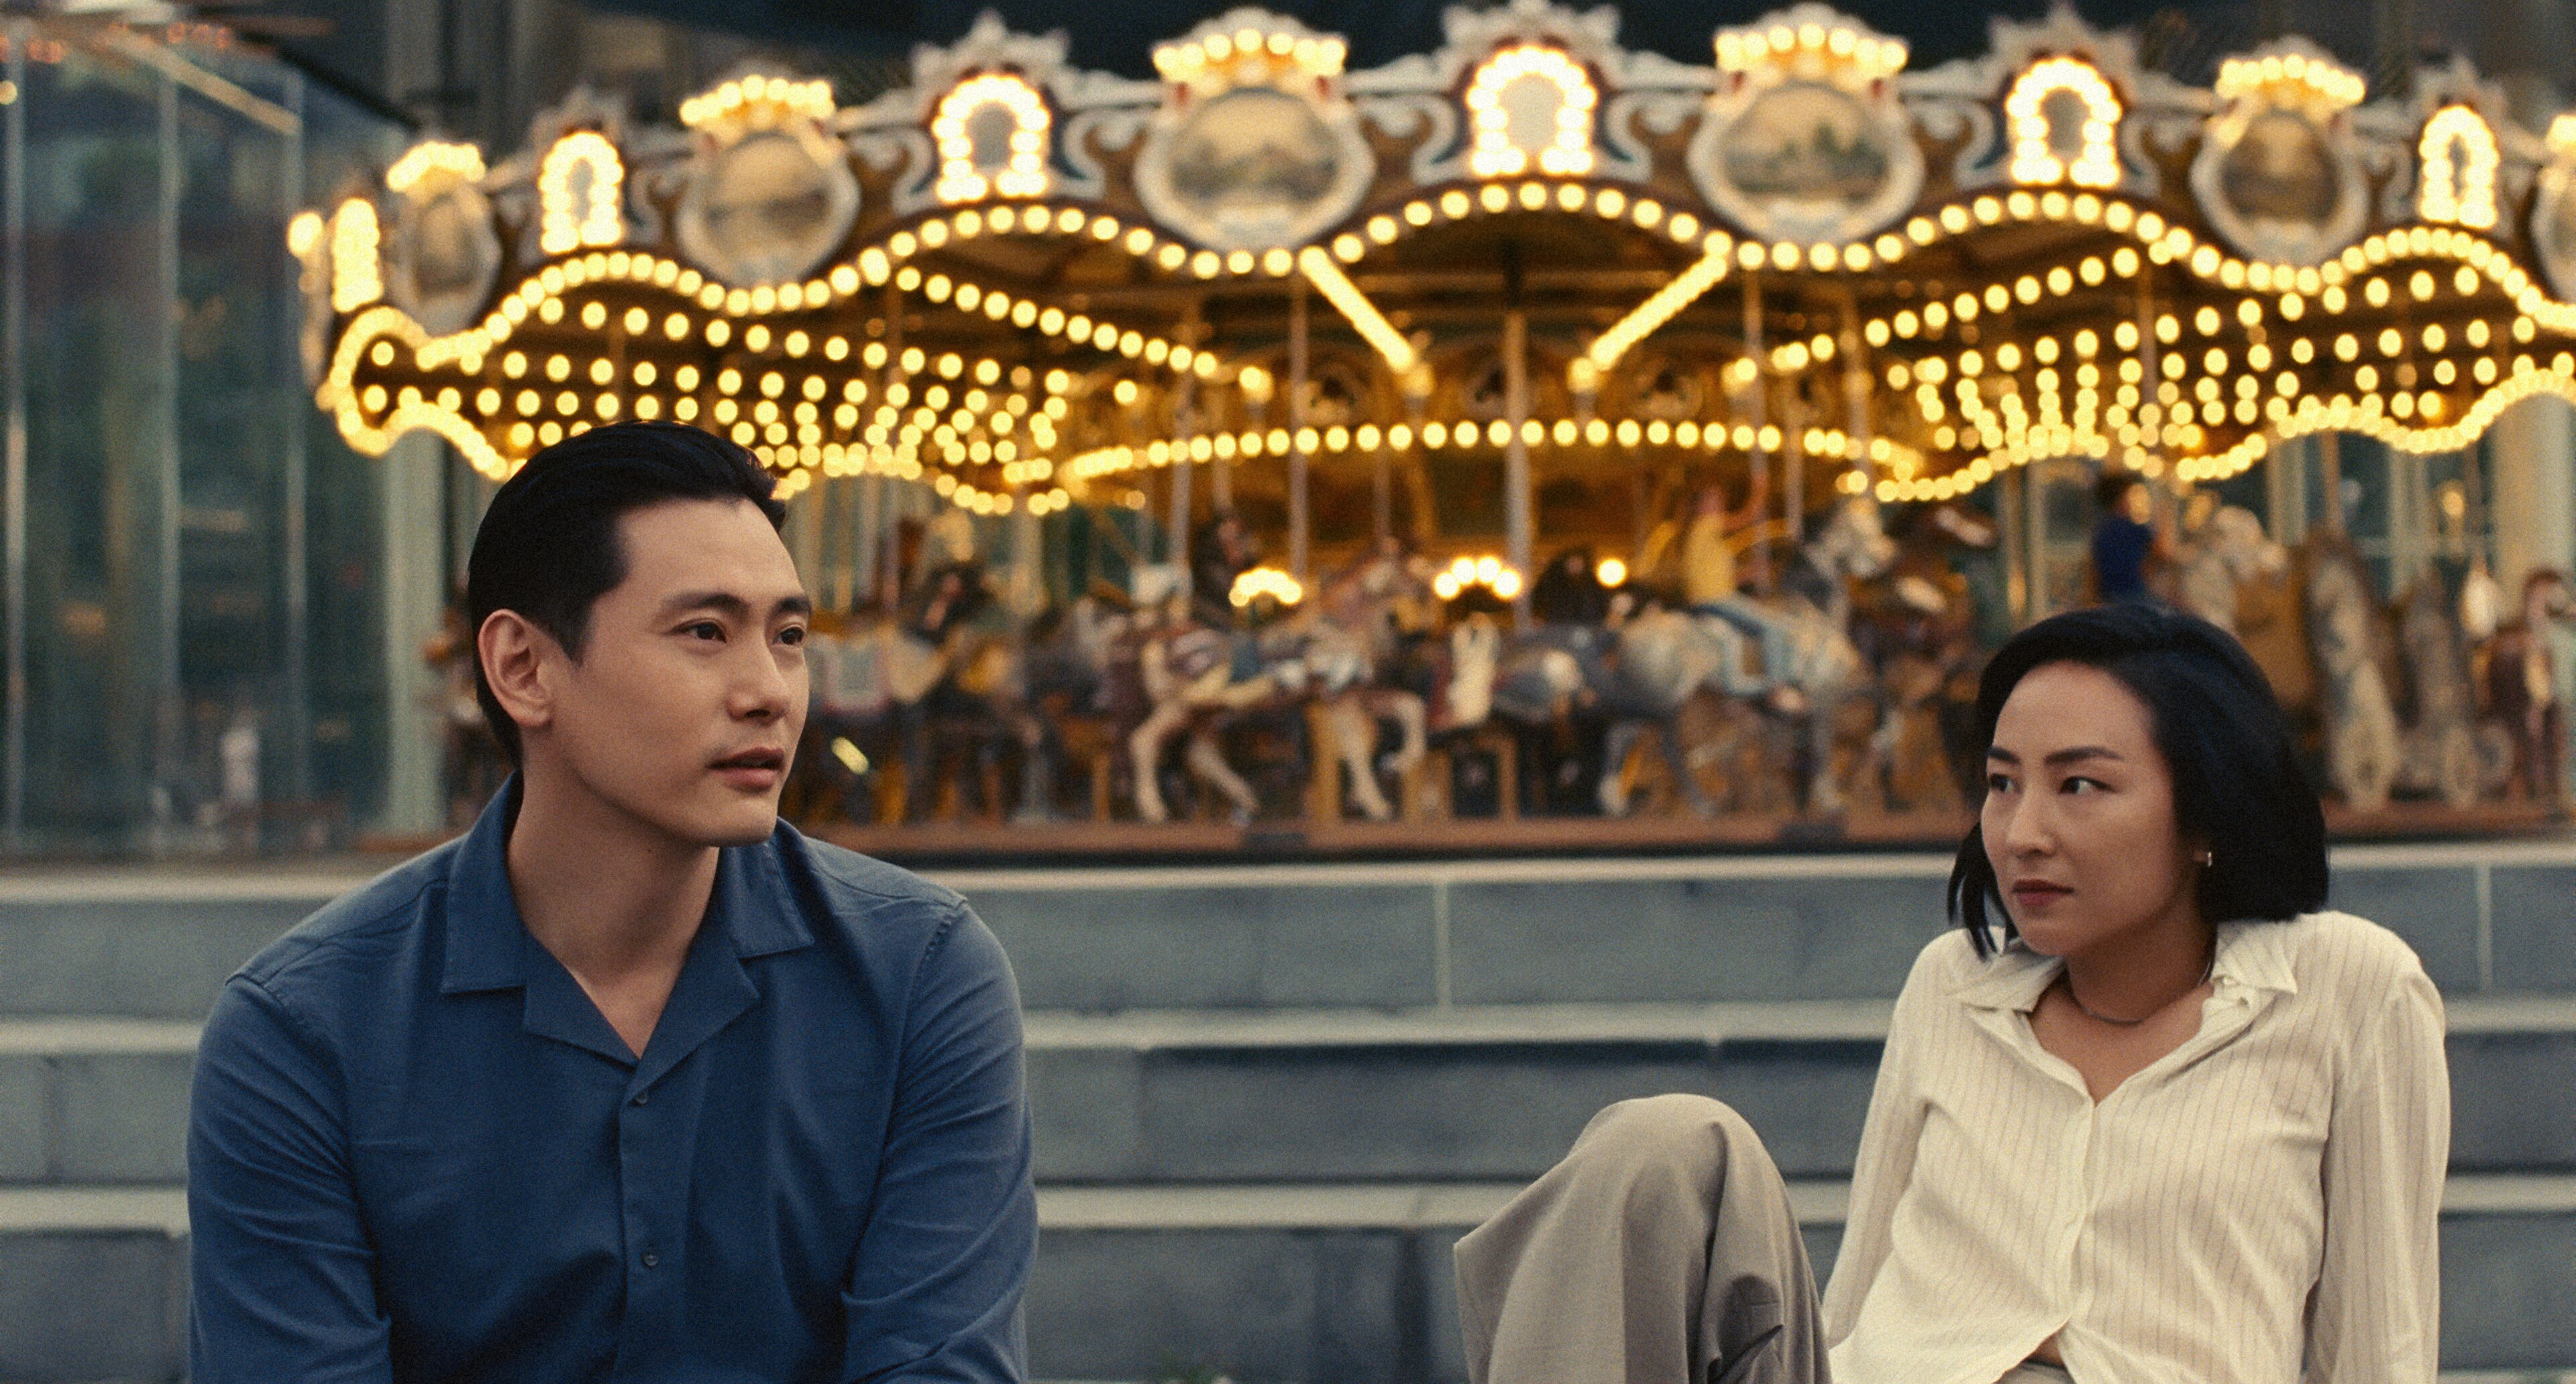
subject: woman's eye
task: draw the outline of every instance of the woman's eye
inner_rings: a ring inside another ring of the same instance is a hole
[[[1987,788],[1989,792],[2008,792],[2011,788],[2012,784],[2009,776],[2000,773],[1989,775],[1987,779]]]
[[[2098,781],[2082,777],[2073,777],[2064,781],[2060,790],[2069,794],[2081,794],[2101,791],[2103,785]]]

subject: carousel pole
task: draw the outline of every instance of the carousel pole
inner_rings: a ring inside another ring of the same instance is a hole
[[[1856,292],[1847,291],[1844,296],[1844,319],[1839,335],[1839,348],[1844,361],[1845,429],[1858,455],[1849,458],[1850,467],[1861,474],[1865,483],[1869,472],[1868,445],[1872,439],[1869,410],[1872,385],[1865,344],[1859,329]]]
[[[1171,551],[1180,591],[1185,596],[1193,594],[1192,524],[1194,465],[1185,449],[1176,454],[1171,470],[1168,525],[1171,536]],[[1195,372],[1183,371],[1173,399],[1172,440],[1177,444],[1186,444],[1195,433]],[[1195,348],[1200,337],[1198,307],[1194,301],[1183,329],[1181,340]]]
[[[1758,274],[1748,271],[1744,277],[1743,317],[1746,357],[1750,373],[1746,388],[1747,420],[1754,431],[1754,442],[1747,455],[1751,485],[1756,492],[1767,492],[1770,476],[1770,456],[1759,435],[1767,424],[1767,404],[1762,363],[1763,349],[1763,307]],[[1771,582],[1770,566],[1766,562],[1755,569],[1761,591],[1767,595]]]
[[[2328,430],[2316,434],[2321,486],[2324,501],[2323,524],[2328,533],[2339,538],[2345,534],[2345,518],[2338,432]]]
[[[1302,275],[1291,281],[1290,302],[1287,425],[1291,440],[1289,455],[1289,537],[1291,574],[1301,583],[1309,581],[1310,557],[1310,462],[1305,441],[1309,327],[1307,281]]]
[[[1383,440],[1372,451],[1372,535],[1375,542],[1382,546],[1392,533],[1391,460],[1388,447]]]
[[[5,728],[0,734],[0,847],[12,852],[22,849],[26,838],[29,640],[26,627],[29,529],[26,509],[29,480],[26,376],[24,349],[26,213],[25,118],[28,85],[24,56],[30,28],[22,19],[8,24],[6,74],[21,97],[0,110],[0,177],[7,179],[1,209],[5,283],[0,285],[0,370],[5,372],[5,479],[0,479],[0,521],[6,528],[0,540],[0,614],[6,625],[5,681]],[[287,431],[300,443],[303,431],[301,420]]]
[[[1783,468],[1784,478],[1783,517],[1788,540],[1793,546],[1803,542],[1805,471],[1805,444],[1803,434],[1806,422],[1805,405],[1793,392],[1783,403]]]
[[[873,473],[862,501],[862,555],[871,574],[869,584],[876,604],[889,616],[895,612],[901,595],[900,544],[888,540],[895,527],[898,496],[890,477]],[[903,300],[900,290],[890,282],[884,291],[885,359],[877,380],[877,398],[886,399],[890,385],[900,378],[903,337]]]
[[[1532,488],[1528,449],[1524,434],[1529,412],[1529,393],[1527,371],[1527,321],[1522,302],[1523,276],[1522,256],[1517,242],[1506,242],[1504,271],[1506,311],[1502,345],[1508,437],[1505,453],[1505,510],[1507,561],[1522,578],[1522,586],[1512,601],[1516,626],[1526,627],[1530,619],[1530,589],[1534,578]]]

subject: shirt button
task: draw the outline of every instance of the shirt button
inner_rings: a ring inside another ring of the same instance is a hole
[[[650,1269],[658,1266],[659,1260],[658,1253],[647,1251],[642,1256],[642,1263],[645,1268]]]
[[[632,1103],[637,1106],[644,1106],[649,1104],[649,1093],[640,1093],[633,1098]]]

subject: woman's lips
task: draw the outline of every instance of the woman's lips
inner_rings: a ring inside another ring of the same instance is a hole
[[[2027,905],[2046,905],[2071,894],[2072,890],[2065,886],[2036,881],[2020,881],[2012,886],[2010,892],[2015,902]]]

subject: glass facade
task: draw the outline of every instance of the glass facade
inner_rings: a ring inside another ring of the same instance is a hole
[[[366,459],[350,453],[309,400],[302,298],[284,227],[308,202],[374,176],[405,142],[402,128],[267,59],[205,47],[167,47],[115,30],[55,40],[22,28],[8,43],[5,264],[0,264],[8,439],[6,844],[15,855],[176,854],[333,846],[371,829],[397,828],[388,743],[398,737],[387,577],[418,576],[386,561],[388,466],[442,467],[438,457]]]

